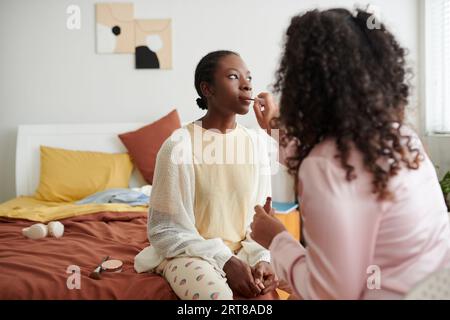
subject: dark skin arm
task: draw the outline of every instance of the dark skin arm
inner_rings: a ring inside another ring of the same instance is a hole
[[[253,108],[257,120],[260,127],[264,130],[271,136],[274,130],[278,130],[278,138],[275,134],[273,137],[279,141],[283,141],[285,137],[286,133],[283,128],[277,127],[277,123],[272,120],[279,117],[280,113],[279,107],[276,103],[273,96],[269,93],[265,92],[261,92],[254,100]]]
[[[233,256],[224,265],[223,269],[226,274],[227,279],[230,287],[232,291],[246,298],[251,298],[255,297],[261,293],[261,289],[255,282],[250,266],[238,258]]]
[[[258,95],[256,100],[255,98],[253,107],[255,114],[257,120],[259,125],[262,129],[266,130],[269,135],[271,134],[271,129],[280,129],[273,126],[275,124],[271,121],[275,118],[279,116],[279,107],[275,102],[273,97],[270,93],[264,92],[259,94]]]
[[[255,265],[249,269],[249,266],[237,258],[233,257],[224,265],[224,271],[226,272],[229,284],[233,291],[237,292],[241,295],[247,297],[251,297],[259,294],[263,295],[274,290],[278,287],[279,283],[270,263],[264,261],[260,261]],[[266,202],[267,206],[270,211],[270,202]],[[268,197],[268,201],[270,201]]]
[[[286,230],[285,226],[275,217],[273,209],[272,208],[270,212],[266,212],[263,207],[259,206],[255,206],[255,214],[253,218],[253,222],[251,224],[252,233],[251,234],[252,239],[267,249],[269,248],[272,241],[278,234]]]

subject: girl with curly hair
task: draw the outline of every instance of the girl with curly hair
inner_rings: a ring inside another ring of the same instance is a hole
[[[405,109],[409,96],[408,73],[405,66],[405,51],[382,23],[375,28],[370,24],[371,14],[359,9],[355,15],[343,8],[323,11],[315,10],[293,17],[287,30],[284,49],[275,84],[275,91],[280,94],[280,109],[274,102],[274,98],[268,93],[261,93],[253,106],[260,126],[266,129],[281,128],[285,134],[280,144],[290,150],[286,162],[290,171],[297,179],[297,189],[301,207],[306,248],[292,238],[280,223],[261,207],[257,205],[252,227],[252,238],[271,251],[272,263],[279,278],[288,282],[298,296],[305,299],[401,299],[417,282],[433,272],[450,264],[450,232],[449,219],[434,167],[415,133],[405,125]]]

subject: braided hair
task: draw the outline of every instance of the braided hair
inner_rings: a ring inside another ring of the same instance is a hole
[[[220,59],[229,55],[234,55],[239,56],[238,54],[232,51],[225,50],[222,50],[209,53],[201,59],[196,68],[195,73],[195,87],[197,92],[199,96],[196,100],[198,106],[203,110],[208,109],[206,97],[203,94],[201,90],[200,85],[203,81],[209,84],[214,84],[214,74]]]

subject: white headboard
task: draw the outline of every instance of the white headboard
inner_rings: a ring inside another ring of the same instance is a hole
[[[71,150],[107,152],[112,153],[128,152],[117,135],[123,133],[135,130],[145,125],[145,123],[118,123],[116,124],[62,124],[40,125],[19,125],[18,130],[16,156],[16,196],[27,195],[33,195],[39,183],[40,175],[40,145],[63,148]],[[147,184],[138,171],[134,169],[130,182],[130,187],[142,186]]]

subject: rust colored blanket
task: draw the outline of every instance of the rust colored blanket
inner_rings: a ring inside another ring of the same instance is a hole
[[[146,235],[146,213],[110,212],[104,212],[65,219],[61,221],[65,227],[64,235],[60,238],[49,237],[37,240],[28,239],[22,236],[21,229],[34,224],[34,222],[4,218],[0,218],[0,299],[163,299],[176,299],[176,296],[166,281],[158,275],[146,273],[138,274],[134,271],[133,264],[135,255],[149,244]],[[90,272],[99,264],[103,257],[107,256],[124,262],[121,273],[107,273],[103,272],[100,281],[89,278]],[[69,273],[78,267],[80,271],[79,289],[77,289],[76,273]]]
[[[64,235],[60,238],[48,237],[36,240],[25,238],[22,234],[22,229],[31,225],[35,222],[0,217],[0,300],[11,299],[68,300],[68,299],[95,300],[117,299],[126,300],[160,299],[167,300],[178,299],[168,284],[160,275],[148,273],[137,274],[133,266],[135,255],[150,244],[147,239],[147,212],[103,212],[74,217],[61,220],[65,227]],[[91,279],[89,275],[106,255],[112,259],[120,259],[123,263],[122,272],[102,272],[100,280]],[[278,299],[276,291],[257,298],[257,300]],[[80,270],[78,283],[76,278],[79,274],[70,272],[76,268]]]

